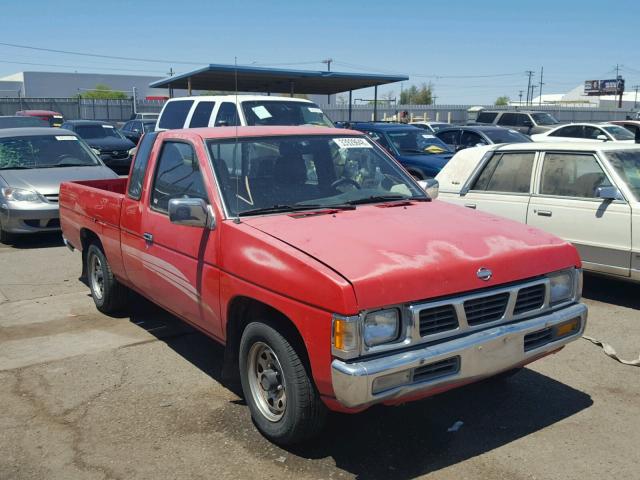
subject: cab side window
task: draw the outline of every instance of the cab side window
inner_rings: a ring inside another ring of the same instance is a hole
[[[187,143],[172,141],[165,141],[156,168],[154,183],[151,196],[151,207],[155,210],[165,213],[168,211],[168,204],[170,199],[187,197],[204,199],[208,204],[208,199],[202,174],[199,168],[198,159],[192,146]]]
[[[495,154],[485,166],[471,189],[477,191],[513,193],[521,194],[530,192],[530,187],[533,164],[535,156],[534,152],[513,153]]]
[[[460,145],[464,147],[473,147],[479,144],[486,145],[487,143],[480,135],[474,132],[468,131],[463,131],[461,136]]]
[[[452,130],[450,131],[440,132],[436,134],[438,138],[448,145],[454,146],[458,145],[459,134],[460,132],[456,130]]]
[[[196,105],[189,124],[189,128],[208,127],[210,118],[214,107],[216,102],[205,101],[201,101]]]
[[[503,113],[501,117],[498,120],[497,124],[500,125],[516,126],[518,125],[517,121],[518,119],[517,114],[513,113]]]
[[[180,100],[176,101],[169,101],[165,106],[159,121],[159,128],[166,129],[179,129],[184,128],[184,124],[187,116],[193,104],[193,100]]]
[[[146,171],[151,151],[154,143],[157,136],[157,132],[152,132],[143,136],[138,146],[130,176],[128,188],[128,196],[133,199],[140,200],[142,192],[142,186]]]
[[[236,105],[230,102],[223,102],[220,106],[216,117],[215,126],[234,126],[239,125],[238,116]]]
[[[583,138],[583,130],[582,126],[578,125],[572,125],[565,127],[561,128],[549,134],[549,136],[564,137],[579,138]]]
[[[544,160],[540,190],[540,194],[555,196],[585,198],[596,198],[597,188],[603,186],[611,186],[611,184],[594,156],[590,154],[568,153],[546,153]]]
[[[604,131],[596,127],[590,126],[584,126],[584,138],[590,139],[597,140],[599,135],[607,136]]]

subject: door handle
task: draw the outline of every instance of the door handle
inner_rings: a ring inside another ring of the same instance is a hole
[[[144,234],[143,232],[143,239],[148,243],[153,243],[153,235],[150,233],[145,232]]]
[[[467,203],[463,205],[467,208],[473,209],[476,209],[476,204]]]
[[[552,216],[552,212],[548,210],[537,210],[537,215],[546,217],[550,217]]]

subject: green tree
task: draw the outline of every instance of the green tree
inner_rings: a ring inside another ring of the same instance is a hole
[[[495,100],[494,105],[497,106],[506,106],[509,104],[510,100],[511,99],[507,96],[500,96]]]
[[[89,90],[78,95],[80,98],[89,99],[127,99],[128,95],[121,91],[116,91],[112,89],[112,88],[105,84],[97,84],[93,90]]]
[[[413,85],[402,91],[400,97],[400,104],[407,105],[429,105],[433,103],[433,85],[430,83],[424,83],[419,86]]]

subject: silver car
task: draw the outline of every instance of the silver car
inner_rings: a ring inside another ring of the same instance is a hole
[[[60,230],[58,200],[60,183],[66,181],[81,180],[110,179],[119,177],[104,165],[84,142],[72,132],[62,129],[33,127],[35,128],[22,128],[0,129],[0,241],[4,243],[11,241],[13,234]]]

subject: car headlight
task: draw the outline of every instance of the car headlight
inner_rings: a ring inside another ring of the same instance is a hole
[[[554,273],[547,276],[550,281],[550,304],[553,305],[572,299],[574,297],[576,285],[575,277],[576,269],[572,269]]]
[[[137,147],[134,147],[129,150],[128,151],[128,155],[132,157],[134,156],[137,150]]]
[[[91,151],[95,154],[99,156],[101,155],[101,154],[100,150],[95,148],[91,147]]]
[[[2,188],[2,194],[4,198],[8,201],[17,202],[26,202],[39,203],[43,201],[39,194],[37,192],[29,190],[14,188]]]
[[[363,327],[363,336],[365,344],[370,347],[396,340],[399,334],[400,315],[398,309],[389,309],[387,310],[382,310],[370,313],[365,316]]]

